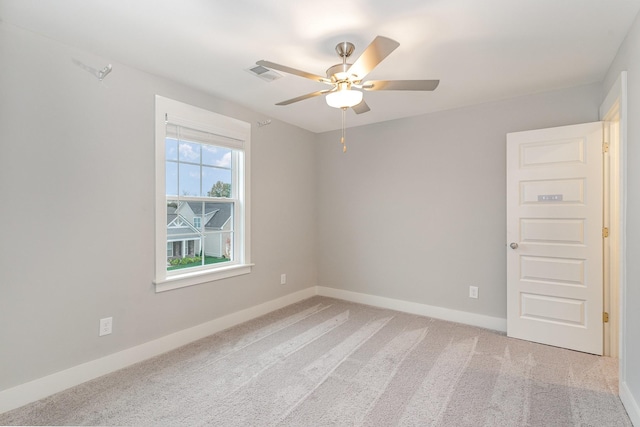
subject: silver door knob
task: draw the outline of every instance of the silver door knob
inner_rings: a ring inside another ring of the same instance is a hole
[[[510,246],[512,249],[516,249],[518,248],[518,244],[514,242],[513,241],[510,245]]]

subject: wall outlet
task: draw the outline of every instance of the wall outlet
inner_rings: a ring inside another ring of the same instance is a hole
[[[107,335],[112,333],[112,326],[113,318],[110,317],[101,319],[100,318],[99,336],[102,336]]]
[[[469,286],[469,297],[472,298],[477,299],[479,290],[477,286]]]
[[[281,285],[285,285],[286,283],[286,274],[281,274],[281,278],[280,283]]]

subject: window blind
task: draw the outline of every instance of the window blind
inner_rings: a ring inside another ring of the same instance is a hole
[[[233,136],[237,135],[229,135],[229,132],[225,132],[213,129],[202,130],[207,127],[198,124],[190,123],[191,126],[185,123],[174,123],[179,120],[175,118],[167,118],[166,129],[166,137],[176,139],[194,142],[211,145],[221,146],[233,149],[244,149],[244,140]]]

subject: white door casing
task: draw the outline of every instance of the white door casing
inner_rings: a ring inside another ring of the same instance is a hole
[[[603,225],[602,122],[507,134],[507,336],[600,355],[603,350]]]

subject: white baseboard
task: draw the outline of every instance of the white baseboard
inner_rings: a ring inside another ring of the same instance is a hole
[[[104,375],[169,351],[236,325],[253,319],[276,310],[311,297],[317,294],[316,287],[310,287],[303,290],[254,306],[207,322],[160,338],[62,371],[32,381],[0,392],[0,413],[11,410]]]
[[[502,332],[506,331],[506,319],[465,312],[434,306],[384,297],[319,286],[314,286],[210,321],[160,338],[35,380],[0,392],[0,413],[11,410],[104,375],[180,347],[238,324],[245,322],[316,295],[329,297],[415,314],[496,330]],[[620,381],[620,398],[633,424],[640,427],[640,407],[624,381]]]
[[[336,298],[353,302],[415,314],[494,330],[502,332],[506,332],[506,319],[471,313],[418,303],[366,294],[326,287],[317,286],[318,295]]]
[[[621,381],[619,387],[619,396],[633,425],[636,426],[640,426],[640,405],[634,398],[627,385],[625,381]]]
[[[0,392],[0,413],[8,411],[38,400],[82,383],[172,350],[223,330],[316,295],[324,296],[415,314],[506,332],[506,319],[493,317],[384,297],[319,286],[314,286],[204,323],[119,352],[64,370]],[[637,409],[637,405],[631,397],[632,405]]]

